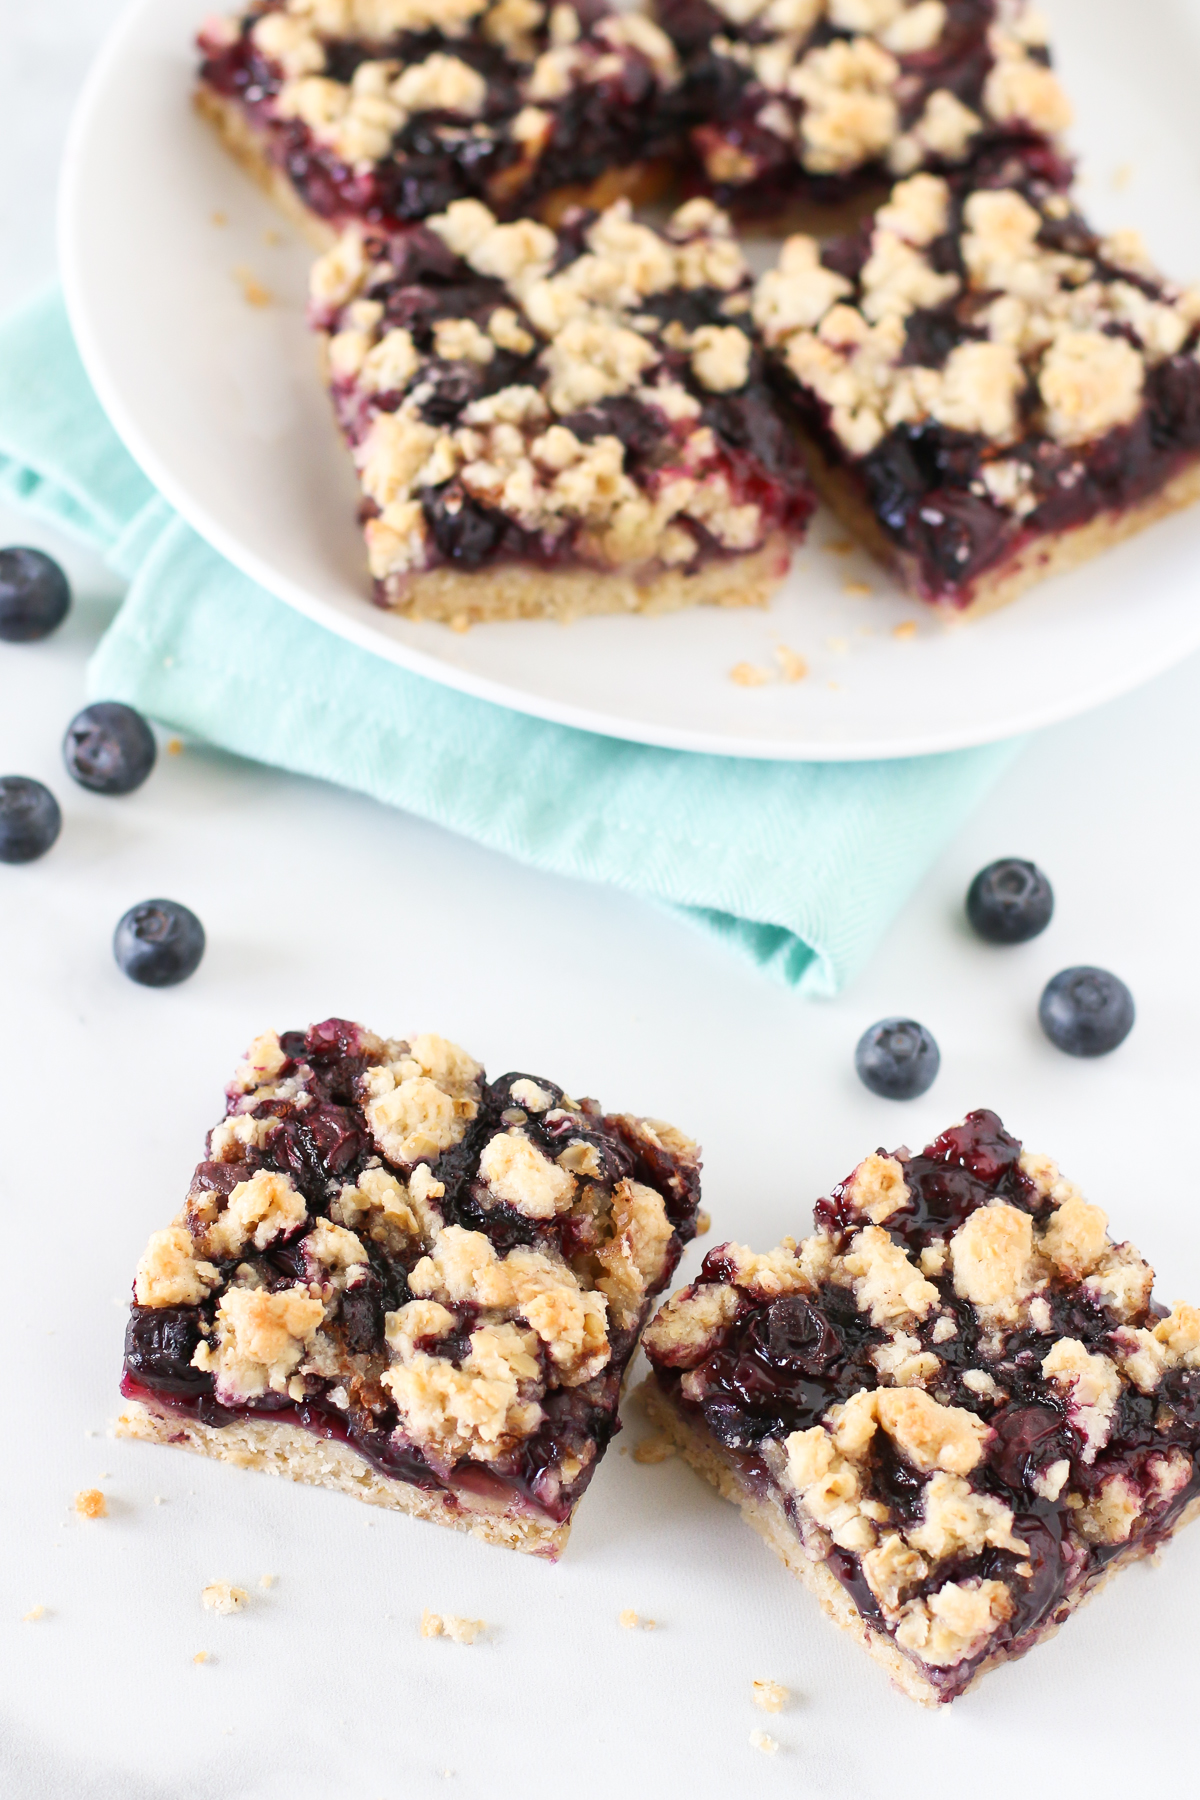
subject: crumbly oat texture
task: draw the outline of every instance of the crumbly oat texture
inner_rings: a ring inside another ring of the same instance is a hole
[[[101,1490],[93,1488],[78,1491],[74,1500],[74,1510],[81,1519],[99,1519],[107,1516],[108,1510],[106,1498]]]
[[[800,536],[811,505],[802,456],[776,415],[749,306],[750,278],[725,216],[703,199],[679,207],[661,233],[633,220],[628,203],[571,215],[557,233],[528,219],[505,225],[476,200],[461,200],[421,225],[389,238],[353,226],[312,270],[312,308],[333,403],[363,488],[368,559],[379,601],[416,617],[470,621],[761,602],[787,571],[789,539]]]
[[[932,1706],[956,1699],[988,1669],[1029,1651],[1124,1563],[1152,1554],[1199,1510],[1200,1311],[1179,1303],[1169,1314],[1152,1300],[1153,1272],[1132,1245],[1111,1238],[1107,1220],[1048,1159],[1024,1153],[993,1113],[974,1113],[918,1154],[871,1155],[816,1210],[816,1235],[760,1257],[733,1243],[709,1252],[697,1281],[667,1302],[644,1335],[653,1374],[643,1393],[652,1420],[747,1517],[819,1600],[913,1698]]]
[[[117,1434],[176,1444],[222,1460],[324,1485],[515,1548],[553,1556],[614,1429],[622,1381],[647,1312],[693,1233],[699,1169],[695,1145],[664,1122],[610,1115],[541,1078],[514,1073],[489,1084],[480,1065],[456,1045],[428,1033],[390,1041],[343,1020],[330,1020],[305,1032],[266,1033],[251,1046],[228,1090],[227,1115],[212,1131],[183,1209],[170,1227],[152,1233],[137,1267],[122,1390],[128,1402]]]
[[[814,202],[828,210],[852,197],[865,182],[927,169],[950,170],[1011,139],[1054,145],[1072,117],[1068,99],[1049,65],[1045,20],[1024,0],[957,0],[951,7],[942,0],[660,0],[659,17],[678,50],[684,70],[684,97],[694,151],[718,199],[746,213],[776,219],[797,203]]]
[[[651,201],[664,186],[679,137],[681,69],[670,39],[648,18],[525,0],[438,0],[438,4],[345,6],[302,0],[259,0],[242,13],[206,20],[199,37],[201,110],[217,124],[230,148],[260,176],[269,169],[276,196],[320,231],[366,217],[391,230],[442,209],[450,199],[476,196],[507,216],[528,213],[554,218],[570,203],[612,200],[622,193]]]
[[[1135,232],[1098,237],[1037,159],[1014,151],[948,177],[923,172],[899,182],[859,235],[823,244],[794,235],[756,286],[752,314],[776,361],[797,422],[810,445],[815,480],[849,525],[912,592],[949,610],[990,610],[1044,576],[1066,569],[1195,498],[1200,443],[1200,291],[1175,288],[1157,274]]]

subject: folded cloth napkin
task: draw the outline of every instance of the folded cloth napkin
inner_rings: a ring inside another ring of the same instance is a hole
[[[241,755],[355,788],[547,871],[607,883],[675,907],[802,993],[832,995],[856,972],[932,857],[1007,764],[1017,746],[1009,744],[929,757],[864,764],[775,763],[656,749],[547,723],[465,695],[378,659],[310,622],[232,567],[167,506],[120,443],[87,381],[59,295],[51,292],[0,326],[0,494],[82,539],[130,583],[126,599],[90,664],[91,694],[125,700],[160,721]]]

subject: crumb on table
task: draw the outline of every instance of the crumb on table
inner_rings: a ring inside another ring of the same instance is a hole
[[[782,679],[788,683],[795,683],[805,678],[809,672],[807,660],[800,654],[785,644],[778,644],[775,648],[775,655],[779,665]]]
[[[735,665],[730,671],[729,678],[737,685],[744,687],[758,687],[766,684],[770,679],[768,671],[756,665],[744,661]]]
[[[471,1619],[455,1615],[440,1615],[426,1608],[421,1615],[420,1633],[423,1638],[447,1637],[458,1644],[470,1646],[486,1627],[486,1622],[481,1619]]]
[[[194,1664],[199,1665],[206,1664],[211,1660],[209,1651],[204,1650],[197,1651],[193,1658]]]
[[[246,267],[240,267],[234,270],[234,277],[240,285],[243,297],[247,304],[256,308],[265,308],[272,303],[272,294]]]
[[[789,1691],[781,1684],[768,1680],[753,1680],[751,1686],[751,1696],[755,1705],[765,1712],[776,1713],[781,1712],[789,1697]]]
[[[656,1464],[666,1461],[675,1455],[675,1449],[669,1440],[661,1436],[650,1436],[640,1441],[633,1451],[633,1459],[640,1464]]]
[[[46,1607],[40,1603],[35,1605],[23,1615],[22,1622],[36,1622],[42,1619],[46,1613]]]
[[[172,736],[167,743],[166,747],[168,755],[175,756],[181,754],[183,747],[183,741],[177,736]]]
[[[695,1220],[695,1230],[697,1236],[704,1236],[711,1228],[711,1216],[704,1208],[697,1209]]]
[[[450,630],[460,634],[468,632],[471,625],[471,620],[469,614],[463,610],[452,615],[449,621]]]
[[[205,1609],[226,1616],[239,1612],[245,1607],[248,1597],[246,1591],[225,1581],[217,1581],[206,1586],[201,1595],[201,1601]]]
[[[274,1574],[268,1573],[260,1576],[259,1581],[260,1588],[269,1589],[273,1586],[278,1577]]]
[[[77,1491],[74,1501],[74,1508],[77,1515],[82,1518],[95,1519],[106,1517],[108,1513],[107,1501],[101,1490],[93,1488]]]
[[[750,1732],[749,1739],[750,1746],[766,1754],[776,1754],[780,1748],[778,1742],[768,1734],[760,1729]]]
[[[618,1623],[623,1629],[633,1630],[638,1628],[649,1631],[656,1629],[656,1621],[652,1619],[642,1619],[634,1609],[625,1609],[618,1616]]]
[[[849,580],[843,583],[842,592],[848,597],[866,598],[872,595],[873,589],[869,583],[861,580]]]
[[[910,639],[916,636],[918,627],[916,621],[911,618],[900,622],[893,628],[892,635],[896,638],[902,640]]]

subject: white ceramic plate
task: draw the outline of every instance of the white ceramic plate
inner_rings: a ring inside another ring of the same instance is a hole
[[[196,529],[240,568],[308,616],[365,648],[436,680],[536,715],[616,736],[683,749],[762,758],[841,760],[901,757],[992,741],[1075,715],[1149,679],[1200,646],[1200,511],[1168,521],[1095,564],[1049,584],[992,618],[950,629],[902,598],[864,558],[834,555],[824,546],[843,535],[822,518],[767,613],[699,609],[663,619],[589,619],[566,628],[534,622],[478,627],[466,634],[392,618],[371,607],[355,517],[356,485],[331,423],[302,312],[308,256],[190,110],[191,35],[209,0],[135,0],[93,71],[70,137],[61,197],[61,260],[73,325],[90,375],[120,434],[149,476]],[[1200,161],[1195,85],[1200,66],[1200,0],[1157,0],[1151,15],[1123,0],[1049,0],[1061,68],[1078,108],[1088,204],[1098,224],[1136,223],[1172,274],[1200,276],[1200,199],[1190,175]],[[772,667],[778,643],[803,653],[812,671],[804,682],[743,688],[729,678],[738,662]],[[247,305],[237,271],[247,272],[275,297],[268,307]],[[896,639],[893,627],[916,617],[916,637]]]

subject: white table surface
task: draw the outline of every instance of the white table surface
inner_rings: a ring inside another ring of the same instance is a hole
[[[929,873],[853,990],[832,1004],[803,1003],[669,916],[617,894],[536,874],[369,801],[189,746],[124,802],[89,796],[65,778],[57,746],[84,693],[84,664],[119,594],[112,577],[20,517],[0,514],[0,537],[64,551],[78,600],[68,625],[44,646],[0,647],[0,769],[46,779],[66,815],[61,843],[40,864],[0,871],[0,1208],[7,1269],[0,1327],[5,1465],[0,1487],[0,1792],[14,1800],[392,1798],[724,1794],[741,1785],[807,1796],[1005,1800],[1031,1786],[1065,1799],[1193,1782],[1199,1530],[1170,1551],[1161,1570],[1135,1569],[1052,1643],[943,1715],[922,1715],[825,1624],[752,1535],[678,1462],[642,1468],[614,1447],[592,1486],[564,1560],[553,1568],[324,1495],[104,1435],[114,1414],[125,1296],[141,1243],[178,1205],[232,1065],[251,1034],[343,1012],[388,1031],[435,1028],[464,1042],[492,1069],[530,1067],[607,1101],[668,1116],[703,1139],[713,1235],[771,1244],[871,1146],[923,1140],[973,1106],[990,1104],[1034,1147],[1049,1150],[1157,1264],[1162,1296],[1200,1295],[1195,1165],[1200,661],[1033,744]],[[0,304],[11,305],[51,276],[53,174],[70,103],[114,0],[1,0],[0,7]],[[1041,984],[1059,967],[1087,960],[1115,968],[1135,991],[1139,1021],[1126,1047],[1094,1065],[1062,1058],[1039,1037],[1034,1015]],[[198,976],[177,991],[144,992],[118,974],[108,944],[125,907],[156,893],[187,900],[205,921],[211,946]],[[1059,911],[1044,937],[1016,951],[990,951],[965,932],[960,897],[979,865],[1012,852],[1037,858],[1055,882]],[[854,1080],[850,1053],[862,1027],[888,1012],[913,1012],[937,1033],[944,1070],[929,1096],[903,1107],[872,1099]],[[470,1650],[418,1637],[423,1607],[485,1617],[489,1636]],[[200,1610],[200,1588],[221,1577],[251,1590],[247,1613],[223,1620]],[[775,1719],[753,1711],[748,1683],[764,1676],[787,1684],[793,1703]],[[71,1496],[96,1483],[109,1495],[107,1520],[76,1522]],[[621,1631],[616,1614],[629,1606],[659,1621],[653,1634]],[[747,1743],[761,1726],[782,1746],[768,1759]]]

